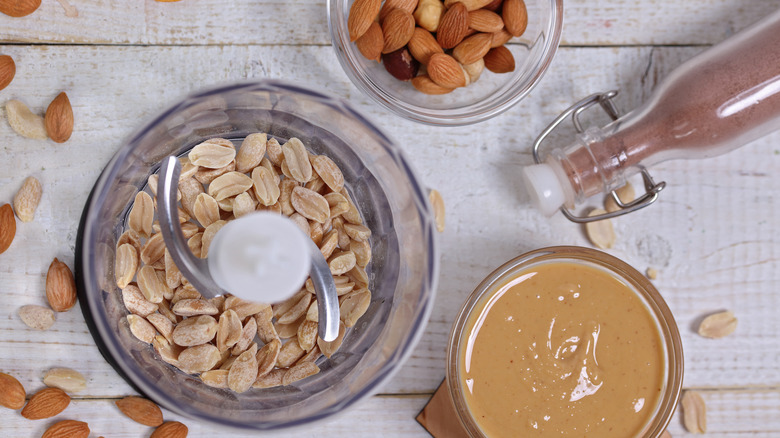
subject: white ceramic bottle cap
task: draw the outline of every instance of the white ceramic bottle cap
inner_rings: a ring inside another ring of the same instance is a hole
[[[544,163],[523,167],[522,172],[525,186],[535,205],[543,214],[550,216],[563,206],[566,200],[564,190],[558,177],[555,172],[549,164]]]
[[[209,248],[208,257],[208,266],[214,280],[220,287],[242,299],[256,302],[273,303],[284,301],[299,291],[310,272],[311,260],[305,235],[290,219],[277,214],[266,212],[255,212],[230,221],[217,232]]]

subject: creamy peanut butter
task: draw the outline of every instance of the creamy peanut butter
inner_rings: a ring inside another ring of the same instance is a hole
[[[513,275],[511,280],[487,293],[471,314],[465,328],[459,356],[460,382],[469,411],[485,435],[492,437],[560,436],[576,437],[639,437],[657,411],[667,372],[663,345],[657,324],[643,301],[631,287],[605,271],[585,264],[555,261],[530,267]]]

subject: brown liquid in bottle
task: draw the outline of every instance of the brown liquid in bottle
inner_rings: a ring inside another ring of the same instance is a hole
[[[780,128],[780,10],[761,22],[690,60],[678,68],[664,80],[647,103],[602,129],[592,129],[583,134],[582,142],[553,155],[552,160],[558,160],[574,191],[575,201],[615,188],[623,184],[624,180],[641,169],[665,160],[679,158],[707,158],[727,152]]]

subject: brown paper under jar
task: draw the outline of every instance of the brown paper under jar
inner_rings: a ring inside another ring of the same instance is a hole
[[[451,400],[451,396],[445,379],[439,386],[427,404],[416,418],[416,420],[435,438],[469,438],[468,434],[461,424]]]

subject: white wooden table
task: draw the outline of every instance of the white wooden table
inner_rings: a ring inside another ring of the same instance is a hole
[[[446,340],[456,312],[473,287],[495,267],[529,249],[558,244],[589,245],[581,229],[559,215],[547,220],[531,208],[522,192],[518,169],[532,161],[529,145],[550,120],[571,103],[591,93],[619,87],[618,106],[627,111],[646,99],[661,77],[688,58],[780,7],[780,2],[767,0],[653,0],[567,0],[562,45],[543,82],[522,102],[495,119],[470,127],[436,128],[405,121],[383,110],[357,91],[340,68],[329,41],[323,0],[184,0],[180,2],[72,0],[79,17],[68,17],[57,1],[45,0],[40,9],[27,18],[0,17],[0,54],[10,54],[17,63],[14,83],[0,93],[0,104],[17,97],[40,113],[61,90],[69,94],[77,123],[71,140],[64,144],[24,139],[13,133],[0,109],[0,203],[10,202],[25,177],[33,174],[43,183],[44,194],[33,223],[19,223],[15,243],[0,258],[0,370],[18,377],[30,394],[42,387],[41,374],[55,365],[79,369],[88,379],[88,387],[60,417],[87,421],[96,437],[147,437],[151,430],[124,417],[113,405],[114,400],[133,391],[101,358],[78,309],[60,315],[50,331],[38,332],[24,326],[15,312],[24,304],[43,304],[46,269],[55,255],[72,266],[77,223],[86,197],[99,173],[126,136],[142,122],[188,92],[217,83],[260,77],[283,78],[326,89],[349,100],[399,141],[426,183],[442,192],[447,208],[447,228],[441,237],[441,275],[435,308],[422,340],[404,367],[380,393],[329,423],[277,436],[427,436],[414,418],[444,376]],[[676,316],[685,347],[685,388],[700,389],[708,406],[709,436],[780,436],[780,228],[780,132],[726,155],[705,161],[668,163],[652,168],[654,176],[669,183],[657,206],[615,221],[618,242],[610,252],[643,271],[650,266],[659,270],[656,284]],[[695,334],[695,324],[703,315],[722,309],[734,310],[740,325],[732,336],[719,340],[704,339]],[[9,437],[38,437],[51,421],[32,422],[7,409],[0,409],[0,433]],[[210,436],[221,431],[185,419],[192,436]],[[676,437],[686,435],[677,412],[668,430]]]

